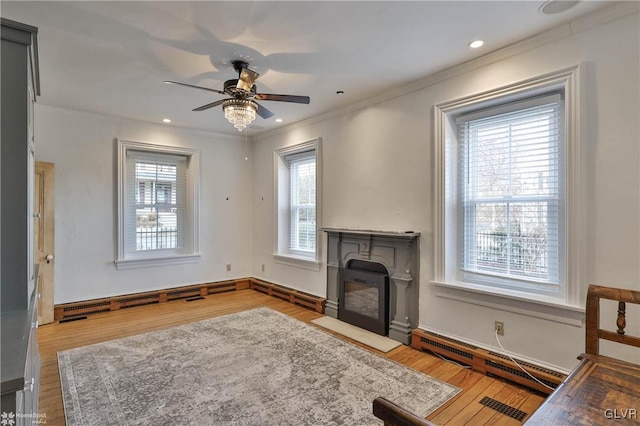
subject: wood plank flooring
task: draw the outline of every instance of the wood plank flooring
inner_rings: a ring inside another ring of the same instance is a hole
[[[87,319],[63,323],[53,323],[40,327],[38,331],[42,368],[41,373],[39,412],[45,415],[46,424],[50,426],[65,425],[56,352],[73,348],[175,326],[258,307],[267,306],[306,323],[322,315],[252,290],[242,290],[208,296],[204,299],[189,302],[181,300],[90,315]],[[516,425],[520,422],[483,405],[479,402],[485,395],[527,413],[527,418],[540,406],[544,398],[523,388],[465,369],[427,353],[423,353],[404,345],[384,354],[353,341],[351,342],[424,373],[462,388],[462,392],[430,415],[427,419],[442,425]],[[345,340],[351,340],[335,334]]]

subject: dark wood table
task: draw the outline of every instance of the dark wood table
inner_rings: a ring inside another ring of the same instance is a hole
[[[599,355],[584,354],[580,356],[581,362],[558,388],[551,394],[525,424],[529,425],[591,425],[640,424],[640,365],[635,364]]]

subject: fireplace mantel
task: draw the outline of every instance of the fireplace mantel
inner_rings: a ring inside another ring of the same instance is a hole
[[[419,237],[421,235],[419,232],[409,231],[390,231],[368,230],[337,228],[324,227],[319,230],[329,233],[338,233],[360,235],[365,235],[387,237],[402,238],[406,238],[411,239]]]
[[[419,239],[420,233],[411,231],[381,231],[353,229],[321,228],[328,235],[327,260],[327,300],[324,313],[338,319],[338,289],[341,269],[346,267],[350,260],[360,260],[379,263],[385,266],[389,274],[390,282],[390,293],[389,316],[390,320],[389,337],[405,344],[409,344],[411,339],[411,330],[417,326],[418,316],[418,307]]]

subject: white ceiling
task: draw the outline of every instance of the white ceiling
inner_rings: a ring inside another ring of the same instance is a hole
[[[163,80],[173,80],[222,90],[224,81],[238,76],[229,65],[233,59],[245,59],[261,76],[257,82],[257,92],[311,96],[310,105],[260,101],[276,115],[268,120],[257,118],[249,133],[253,134],[321,114],[382,94],[387,90],[418,80],[435,72],[515,42],[605,6],[607,1],[582,1],[568,11],[551,16],[538,13],[542,1],[384,1],[364,2],[310,1],[290,2],[243,1],[221,2],[18,2],[2,1],[0,13],[4,17],[38,27],[41,82],[41,103],[158,123],[167,116],[174,125],[230,134],[238,133],[224,118],[220,107],[202,112],[191,112],[193,108],[221,99],[221,95],[195,89],[163,84]],[[476,37],[487,41],[482,48],[473,50],[466,45]],[[278,117],[284,120],[281,125],[273,120]]]

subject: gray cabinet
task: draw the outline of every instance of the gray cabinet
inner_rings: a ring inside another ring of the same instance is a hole
[[[37,297],[35,284],[37,273],[34,268],[33,255],[33,190],[34,168],[33,105],[39,92],[37,45],[37,28],[2,18],[1,22],[0,73],[1,86],[0,143],[0,245],[1,267],[0,271],[1,401],[0,412],[18,425],[37,424],[38,386],[40,363],[36,338],[37,324]]]
[[[40,362],[36,332],[38,327],[36,305],[34,292],[29,309],[1,313],[2,333],[1,403],[1,412],[14,419],[16,425],[28,425],[37,424],[38,418],[38,406]]]

